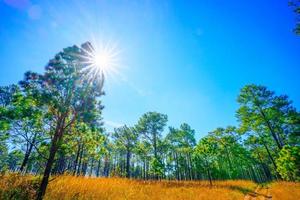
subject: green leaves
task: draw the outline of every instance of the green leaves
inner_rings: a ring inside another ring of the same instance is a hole
[[[289,181],[300,181],[300,147],[298,146],[289,146],[287,145],[280,151],[279,156],[276,160],[277,168],[277,170],[283,179]]]
[[[154,158],[151,159],[150,166],[151,166],[150,173],[154,175],[155,176],[160,176],[164,175],[165,168],[163,162],[160,160],[154,157]]]
[[[182,124],[181,125],[179,129],[178,129],[170,127],[168,135],[166,137],[167,142],[172,146],[179,149],[180,148],[188,148],[192,149],[196,144],[195,136],[195,132],[188,124],[184,123]]]
[[[155,157],[157,157],[157,145],[159,140],[161,140],[161,133],[166,125],[168,119],[166,115],[160,113],[154,112],[149,112],[147,113],[146,113],[140,118],[136,127],[137,131],[143,136],[145,140],[152,144]]]
[[[294,28],[294,32],[298,35],[300,35],[300,23],[299,19],[300,11],[300,1],[298,0],[291,0],[289,3],[290,6],[292,6],[293,10],[296,15],[296,27]]]
[[[237,117],[241,124],[241,127],[244,132],[253,131],[260,135],[264,137],[269,137],[273,139],[275,145],[280,149],[282,148],[283,144],[287,139],[288,134],[284,134],[287,130],[295,128],[293,124],[288,123],[288,119],[295,113],[295,109],[291,105],[291,103],[286,95],[276,96],[274,92],[267,89],[266,87],[257,85],[248,85],[242,88],[238,100],[241,106],[237,112]]]
[[[125,150],[132,151],[135,146],[136,146],[138,137],[139,136],[137,131],[133,128],[132,127],[122,126],[123,127],[115,128],[115,129],[112,136],[117,147],[118,148]]]

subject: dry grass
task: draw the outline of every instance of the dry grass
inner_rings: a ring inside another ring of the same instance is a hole
[[[257,186],[254,182],[240,180],[236,181],[215,181],[213,187],[209,187],[209,183],[205,181],[142,181],[117,178],[91,178],[67,176],[59,176],[53,178],[48,187],[45,198],[47,200],[67,200],[84,199],[88,200],[92,199],[111,200],[148,200],[152,199],[159,200],[216,200],[243,200],[246,194],[254,191]],[[37,177],[29,176],[21,176],[17,174],[0,175],[0,199],[34,199],[38,185]],[[270,183],[270,190],[273,200],[300,200],[300,183],[280,182]],[[260,192],[263,193],[262,189]]]
[[[113,200],[129,199],[132,200],[146,200],[150,199],[163,200],[173,200],[177,199],[184,200],[234,200],[243,199],[245,194],[246,193],[254,189],[256,185],[249,181],[218,181],[214,182],[214,186],[210,189],[208,182],[202,181],[188,181],[184,182],[168,181],[162,181],[158,182],[150,181],[141,181],[113,178],[88,178],[80,177],[64,176],[55,179],[51,182],[47,190],[45,199],[49,200],[52,199],[90,199]]]
[[[39,183],[34,176],[21,176],[17,174],[11,174],[9,175],[0,175],[0,200],[4,199],[17,200],[21,199],[24,200],[29,200],[34,199],[35,195],[36,195],[36,191],[39,185]]]
[[[300,183],[286,182],[276,182],[271,184],[271,191],[272,199],[275,200],[300,200]]]

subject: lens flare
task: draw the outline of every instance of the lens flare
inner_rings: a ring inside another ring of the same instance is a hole
[[[119,65],[119,58],[120,50],[118,49],[116,44],[113,44],[109,42],[105,43],[96,44],[95,43],[93,47],[91,43],[87,42],[88,43],[83,44],[81,48],[84,54],[84,56],[80,55],[83,61],[81,63],[85,66],[82,68],[82,72],[86,75],[89,80],[93,80],[106,77],[111,75],[115,73],[117,73],[117,68]]]

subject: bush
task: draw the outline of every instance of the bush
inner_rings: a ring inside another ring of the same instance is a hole
[[[291,181],[300,181],[300,147],[298,146],[292,146],[294,147],[288,146],[284,146],[284,148],[280,151],[278,159],[276,160],[277,168],[278,173],[279,173],[284,180]]]

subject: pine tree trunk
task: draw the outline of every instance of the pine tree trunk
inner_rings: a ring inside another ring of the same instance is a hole
[[[73,175],[77,174],[76,173],[78,162],[80,152],[80,148],[81,146],[79,142],[78,147],[78,149],[76,154],[75,163],[74,161]]]
[[[210,184],[210,187],[212,187],[212,178],[210,168],[207,161],[206,160],[206,164],[207,172]]]
[[[33,137],[32,142],[29,143],[29,147],[25,154],[25,156],[21,165],[20,170],[21,174],[24,170],[25,166],[26,166],[30,156],[34,143],[35,145],[36,140],[37,132],[35,132]]]
[[[270,132],[274,140],[277,145],[277,146],[279,149],[280,150],[281,150],[283,146],[282,145],[279,140],[270,122],[267,118],[264,112],[260,106],[259,108],[260,112]]]
[[[92,175],[94,164],[94,158],[92,158],[90,169],[89,176],[90,178]]]
[[[61,124],[65,124],[62,122],[60,123],[58,123],[54,136],[51,142],[49,157],[47,161],[43,176],[41,184],[38,192],[37,199],[38,200],[42,200],[47,188],[49,177],[51,172],[52,166],[54,162],[55,155],[57,151],[60,140],[61,141],[63,134],[63,129]]]
[[[130,178],[130,163],[131,153],[128,149],[127,151],[126,160],[126,177],[129,178]]]
[[[146,159],[144,159],[143,164],[143,179],[146,180]]]
[[[98,178],[100,174],[101,164],[101,156],[98,161],[97,172],[96,170],[96,175]]]
[[[84,147],[83,143],[81,146],[80,153],[79,161],[77,169],[77,176],[79,176],[81,172],[82,160],[84,148]]]
[[[29,148],[26,152],[22,163],[19,171],[22,173],[24,170],[25,166],[26,166],[29,159],[29,157],[31,153],[33,145],[30,144]]]

